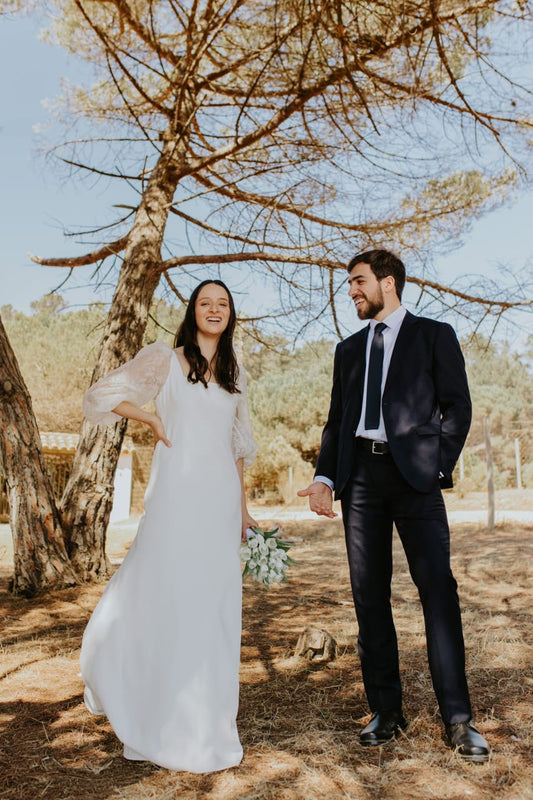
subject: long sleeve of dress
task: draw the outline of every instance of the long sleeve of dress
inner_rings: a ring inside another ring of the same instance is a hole
[[[235,418],[233,423],[232,442],[235,459],[244,458],[244,466],[250,466],[253,462],[257,453],[257,446],[254,440],[250,418],[247,391],[247,382],[245,369],[241,366],[239,370],[238,387],[240,391]]]
[[[111,410],[123,401],[128,401],[140,407],[147,403],[157,395],[165,382],[168,374],[173,353],[172,349],[163,342],[154,342],[140,350],[135,357],[93,384],[83,397],[83,413],[94,424],[110,425],[122,418]]]

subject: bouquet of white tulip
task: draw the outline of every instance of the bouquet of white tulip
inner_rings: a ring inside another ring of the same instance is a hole
[[[286,580],[286,571],[291,563],[297,563],[286,553],[292,545],[282,540],[275,535],[279,532],[278,526],[266,532],[260,526],[247,529],[247,542],[241,549],[241,559],[244,563],[243,578],[249,575],[255,580],[263,583],[267,586]]]

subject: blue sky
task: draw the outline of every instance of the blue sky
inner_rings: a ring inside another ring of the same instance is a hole
[[[0,174],[2,178],[2,196],[0,268],[0,305],[9,304],[23,311],[29,311],[31,302],[57,286],[66,275],[62,270],[35,266],[28,258],[28,251],[45,256],[58,256],[81,252],[75,242],[64,237],[63,228],[92,223],[103,218],[95,212],[120,199],[111,195],[113,189],[103,183],[93,185],[67,182],[38,151],[39,139],[33,126],[46,124],[47,113],[41,102],[59,93],[61,75],[76,80],[83,67],[61,50],[38,41],[38,25],[30,19],[4,19],[0,21],[1,116],[0,127]],[[520,195],[515,202],[481,219],[464,235],[462,245],[447,256],[435,258],[440,278],[447,281],[462,275],[474,273],[498,280],[504,265],[521,270],[533,255],[533,193]],[[85,304],[95,299],[110,300],[110,295],[104,291],[97,293],[88,285],[90,268],[78,272],[62,293],[70,305]],[[531,315],[524,316],[524,323],[532,327]]]

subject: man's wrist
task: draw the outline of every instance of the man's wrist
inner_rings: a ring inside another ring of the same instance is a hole
[[[320,475],[316,475],[313,480],[313,483],[319,482],[325,484],[331,491],[333,494],[334,488],[334,483],[328,477]]]

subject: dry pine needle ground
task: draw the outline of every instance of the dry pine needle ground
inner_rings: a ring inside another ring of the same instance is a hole
[[[90,800],[152,800],[195,799],[230,800],[324,800],[388,798],[392,800],[533,800],[532,719],[533,660],[530,645],[532,528],[507,525],[489,534],[482,526],[456,526],[452,533],[453,566],[460,588],[467,646],[468,673],[478,726],[495,748],[490,764],[479,766],[462,763],[445,746],[427,667],[421,610],[400,549],[396,547],[393,596],[400,648],[409,729],[397,742],[379,749],[362,749],[356,738],[367,711],[355,647],[356,632],[340,522],[286,523],[284,535],[298,540],[293,552],[300,564],[292,568],[290,583],[270,590],[245,582],[239,727],[246,757],[239,768],[204,776],[170,772],[149,764],[126,762],[121,755],[121,747],[105,719],[90,716],[84,708],[77,660],[82,631],[103,587],[95,584],[32,601],[14,598],[7,593],[8,568],[0,573],[0,604],[2,619],[0,701],[0,800]],[[298,634],[309,623],[326,628],[340,644],[337,660],[327,665],[315,665],[293,657]]]

